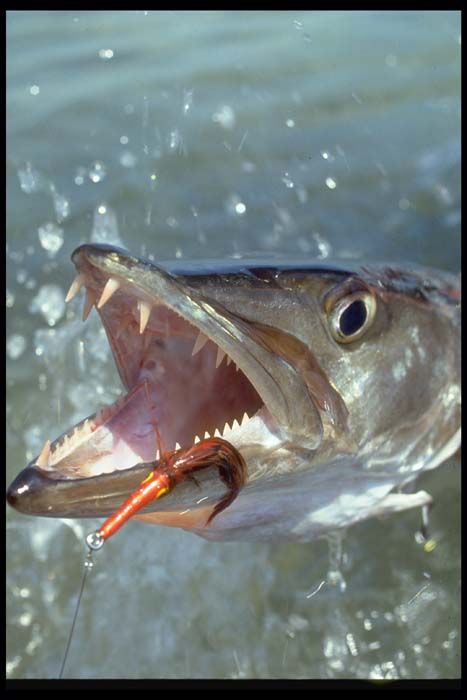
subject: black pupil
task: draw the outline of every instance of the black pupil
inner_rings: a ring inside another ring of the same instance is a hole
[[[341,314],[339,319],[340,331],[345,336],[351,336],[361,329],[365,322],[367,317],[367,312],[365,303],[359,299],[350,304]]]

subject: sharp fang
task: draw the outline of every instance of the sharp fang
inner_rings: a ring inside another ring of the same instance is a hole
[[[219,430],[217,429],[219,428],[216,428],[214,434],[214,436],[221,437],[222,437],[222,436]]]
[[[192,351],[192,356],[196,355],[204,346],[208,341],[208,338],[201,332],[199,332]]]
[[[194,444],[196,444],[200,442],[200,439],[198,435],[196,435],[194,439]]]
[[[226,354],[219,346],[217,350],[216,363],[216,369],[219,367],[222,362],[223,358],[227,355]]]
[[[106,283],[103,290],[96,308],[100,309],[111,297],[118,289],[120,287],[120,283],[114,278],[109,278]]]
[[[50,451],[50,446],[51,444],[50,440],[47,440],[39,456],[36,461],[36,465],[42,468],[48,466]]]
[[[230,426],[228,422],[226,422],[224,426],[223,433],[222,433],[223,435],[231,430]]]
[[[232,361],[232,358],[229,356],[227,356],[226,362],[228,366]]]
[[[151,305],[144,301],[140,300],[138,303],[138,307],[140,312],[140,322],[139,333],[142,334],[146,327],[150,316],[151,310]]]
[[[96,295],[91,289],[87,288],[86,291],[85,304],[84,302],[82,321],[86,321],[95,303],[96,299]]]
[[[204,438],[205,439],[209,439],[211,437],[208,431],[205,431]]]
[[[76,276],[69,289],[65,298],[66,303],[73,299],[74,297],[85,283],[86,275],[83,273],[81,273]]]
[[[232,426],[232,430],[234,430],[240,427],[240,425],[237,419],[234,419]]]
[[[246,424],[249,420],[250,419],[247,413],[245,412],[243,416],[241,424],[242,426]]]
[[[181,449],[181,447],[180,443],[176,442],[175,445],[175,449],[177,450]]]
[[[156,460],[158,460],[159,462],[160,458],[160,450],[157,450],[156,453]]]

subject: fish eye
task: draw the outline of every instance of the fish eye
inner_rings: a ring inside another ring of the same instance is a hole
[[[359,291],[339,299],[330,311],[328,317],[331,334],[336,341],[340,343],[349,343],[361,338],[373,322],[376,310],[376,301],[371,293],[364,291]]]

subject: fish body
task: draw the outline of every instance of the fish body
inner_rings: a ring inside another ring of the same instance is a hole
[[[225,490],[213,473],[200,476],[200,487],[188,481],[145,508],[138,517],[155,523],[186,528],[211,540],[309,540],[365,519],[430,503],[427,492],[404,492],[419,474],[442,463],[460,447],[460,284],[458,276],[427,269],[389,265],[312,264],[236,260],[233,264],[157,265],[107,245],[81,245],[71,256],[79,274],[68,296],[86,288],[85,316],[96,306],[102,320],[127,394],[113,406],[97,412],[46,447],[15,480],[8,490],[9,504],[26,513],[56,517],[108,517],[143,480],[158,453],[158,431],[166,449],[187,448],[205,437],[218,435],[233,445],[246,463],[249,478],[235,500],[206,526],[211,511]]]

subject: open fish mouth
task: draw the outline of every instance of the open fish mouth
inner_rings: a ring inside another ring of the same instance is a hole
[[[157,298],[131,277],[131,256],[114,250],[107,254],[90,246],[83,246],[72,256],[79,272],[66,297],[69,301],[83,287],[85,291],[83,321],[94,306],[97,310],[105,329],[126,393],[112,405],[101,408],[45,449],[36,462],[41,469],[50,470],[65,477],[90,477],[105,473],[132,468],[137,464],[159,460],[159,451],[186,448],[205,438],[216,436],[233,439],[264,406],[262,399],[244,373],[215,339],[199,329],[192,321],[199,306],[186,303],[182,311],[173,294],[164,299],[162,287]],[[108,261],[117,264],[109,275]],[[167,274],[168,289],[172,281]],[[117,273],[122,268],[126,276]]]
[[[260,385],[273,402],[281,418],[284,410],[280,386],[261,362],[261,352],[270,357],[270,348],[259,348],[247,335],[247,324],[214,300],[187,286],[186,277],[170,273],[124,251],[103,245],[83,245],[74,252],[72,258],[78,273],[66,296],[68,302],[84,288],[83,320],[87,319],[93,307],[99,312],[121,379],[127,391],[113,405],[102,407],[52,442],[47,441],[39,456],[15,479],[8,492],[8,500],[16,509],[33,514],[69,517],[107,515],[135,488],[166,451],[185,449],[208,437],[222,437],[238,448],[260,442],[278,443],[278,424],[255,385]],[[209,502],[219,493],[219,484],[207,490]]]

